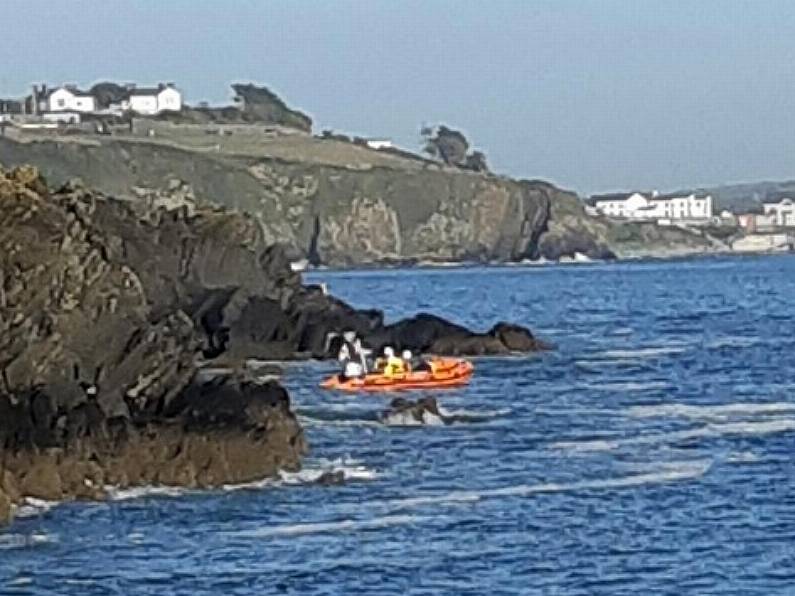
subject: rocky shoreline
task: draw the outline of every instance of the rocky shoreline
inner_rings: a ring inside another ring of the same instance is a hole
[[[277,382],[258,380],[243,371],[222,376],[201,375],[203,363],[221,362],[238,372],[247,359],[327,358],[335,353],[340,332],[353,328],[376,350],[384,345],[445,354],[500,354],[548,348],[525,328],[502,323],[481,334],[425,313],[388,326],[379,310],[357,310],[325,293],[319,286],[304,286],[282,247],[269,243],[260,219],[190,202],[120,201],[71,182],[56,190],[50,189],[34,167],[20,167],[0,173],[0,522],[9,520],[13,507],[27,496],[51,500],[105,497],[105,486],[124,487],[153,484],[205,487],[256,480],[284,469],[297,469],[308,446],[285,391]]]

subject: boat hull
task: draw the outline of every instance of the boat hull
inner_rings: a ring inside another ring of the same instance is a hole
[[[323,381],[320,386],[326,389],[353,392],[383,392],[428,389],[440,389],[458,387],[468,384],[473,372],[473,365],[468,361],[457,359],[435,359],[430,362],[431,370],[412,372],[394,377],[385,377],[379,374],[369,374],[362,378],[343,379],[338,375],[331,376]]]

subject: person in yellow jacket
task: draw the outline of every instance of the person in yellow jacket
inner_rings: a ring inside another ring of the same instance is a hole
[[[390,378],[404,375],[406,372],[406,368],[402,359],[396,356],[393,348],[389,346],[386,346],[383,351],[384,357],[379,359],[376,363],[376,368],[382,372],[383,376]]]

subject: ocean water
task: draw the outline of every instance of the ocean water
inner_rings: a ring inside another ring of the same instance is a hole
[[[323,362],[289,365],[285,379],[313,450],[304,470],[278,479],[206,493],[152,488],[117,492],[109,503],[30,503],[11,527],[0,532],[0,594],[651,594],[795,594],[795,257],[779,256],[563,266],[311,273],[307,280],[327,282],[331,291],[357,305],[383,307],[391,320],[426,309],[484,330],[500,319],[521,322],[558,346],[542,356],[476,359],[476,373],[470,387],[433,393],[446,410],[468,416],[452,426],[389,427],[377,421],[388,400],[380,396],[355,397],[324,393],[315,386],[332,368]],[[348,483],[331,487],[311,484],[324,470],[344,470]]]

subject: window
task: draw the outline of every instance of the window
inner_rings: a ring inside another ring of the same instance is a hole
[[[57,100],[57,106],[61,108],[65,107],[65,99],[62,98]]]

